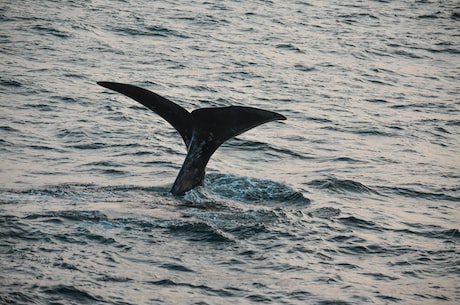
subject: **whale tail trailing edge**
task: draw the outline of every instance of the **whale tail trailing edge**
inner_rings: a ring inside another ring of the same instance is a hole
[[[155,112],[171,124],[180,134],[187,148],[187,154],[184,162],[171,190],[174,195],[182,195],[187,191],[203,183],[206,165],[212,155],[222,143],[231,138],[262,124],[276,120],[286,120],[283,115],[270,111],[249,107],[235,106],[212,108],[204,108],[195,110],[190,113],[184,108],[165,98],[148,90],[133,85],[110,82],[97,82],[101,86],[121,93],[135,100]]]
[[[145,89],[133,85],[111,82],[96,82],[101,86],[121,93],[135,100],[155,112],[171,124],[179,133],[188,147],[190,141],[192,132],[190,113],[187,110],[173,102],[157,94]]]

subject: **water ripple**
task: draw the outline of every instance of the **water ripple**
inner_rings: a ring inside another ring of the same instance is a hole
[[[356,1],[327,3],[298,1],[156,1],[151,6],[139,1],[22,1],[4,0],[0,9],[2,72],[0,78],[0,151],[2,155],[0,201],[0,304],[80,304],[84,303],[137,304],[189,304],[254,303],[291,304],[452,304],[458,299],[458,181],[459,121],[458,24],[460,12],[456,1]],[[146,87],[190,109],[215,106],[244,105],[277,111],[289,117],[285,122],[267,124],[228,142],[212,158],[204,185],[180,197],[168,193],[187,150],[173,128],[156,115],[124,96],[103,91],[95,81],[118,81]]]

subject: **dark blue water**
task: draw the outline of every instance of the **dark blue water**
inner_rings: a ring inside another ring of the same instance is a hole
[[[0,304],[458,304],[460,297],[459,229],[460,211],[460,7],[456,1],[158,1],[5,1],[0,3],[0,109],[0,184]],[[132,100],[96,85],[101,80],[137,84],[172,100],[189,110],[213,106],[244,105],[280,112],[289,120],[266,124],[225,143],[210,160],[205,185],[177,198],[168,193],[186,153],[181,138],[168,123]]]

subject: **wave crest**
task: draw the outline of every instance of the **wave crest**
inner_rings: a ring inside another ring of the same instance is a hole
[[[213,173],[206,176],[203,187],[199,187],[187,192],[184,198],[185,199],[194,203],[198,203],[213,202],[221,200],[229,200],[260,203],[267,202],[276,202],[289,203],[299,205],[307,205],[311,202],[308,198],[304,197],[302,193],[284,184],[265,179],[258,179],[249,177],[224,174],[219,174]]]

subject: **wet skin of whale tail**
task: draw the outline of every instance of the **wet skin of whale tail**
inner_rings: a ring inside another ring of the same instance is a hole
[[[211,156],[222,143],[231,138],[262,124],[272,121],[287,119],[283,115],[273,112],[250,107],[235,106],[198,109],[190,112],[175,103],[148,90],[133,85],[110,82],[97,82],[101,86],[119,92],[135,100],[155,112],[171,124],[180,134],[187,148],[187,155],[171,190],[174,195],[181,195],[197,186],[201,185],[204,179],[205,168]]]

